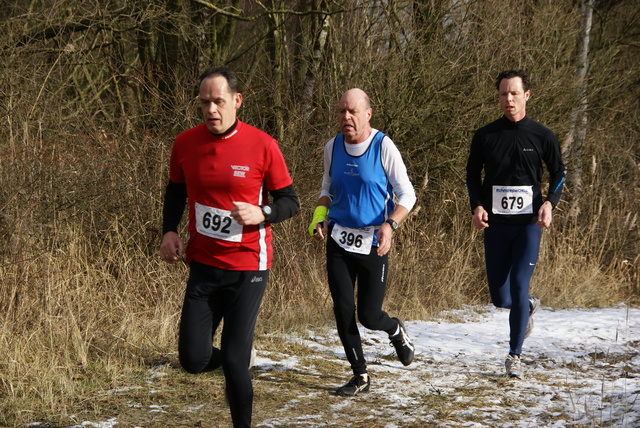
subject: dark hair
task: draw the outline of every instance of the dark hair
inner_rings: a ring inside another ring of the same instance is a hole
[[[238,81],[236,76],[234,72],[223,66],[216,66],[206,69],[200,76],[199,85],[206,78],[220,76],[224,77],[227,81],[230,92],[234,94],[238,92]]]
[[[507,70],[500,72],[495,82],[496,87],[499,91],[500,84],[503,79],[509,79],[517,77],[521,77],[523,88],[526,93],[530,88],[530,82],[528,74],[523,70]]]

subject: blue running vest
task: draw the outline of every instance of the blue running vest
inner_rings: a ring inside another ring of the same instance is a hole
[[[347,227],[357,228],[382,225],[394,208],[393,190],[388,180],[381,161],[381,146],[385,133],[377,132],[366,151],[362,155],[357,157],[351,156],[347,153],[343,133],[337,135],[334,140],[331,165],[329,173],[331,180],[329,191],[332,199],[329,212],[329,221]]]

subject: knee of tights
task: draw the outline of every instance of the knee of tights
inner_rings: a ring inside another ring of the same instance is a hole
[[[379,325],[382,318],[378,316],[374,317],[369,315],[363,315],[365,316],[360,315],[359,320],[363,327],[364,327],[370,330],[380,330]]]
[[[220,367],[220,363],[219,359],[211,358],[205,359],[201,358],[197,359],[189,357],[190,356],[180,355],[180,363],[183,369],[189,373],[196,374],[208,371],[214,370]]]
[[[185,361],[181,358],[180,363],[183,369],[189,373],[193,374],[197,374],[203,372],[206,366],[206,364],[190,362],[191,361]]]
[[[493,302],[494,306],[497,308],[511,309],[512,304],[510,303],[512,302]]]
[[[339,318],[347,320],[352,318],[355,317],[355,308],[356,307],[347,305],[335,306],[335,304],[333,310],[336,318]]]

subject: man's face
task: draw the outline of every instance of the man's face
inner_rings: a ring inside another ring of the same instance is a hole
[[[354,144],[364,142],[371,132],[371,128],[369,122],[372,112],[371,108],[367,106],[367,102],[361,91],[351,90],[345,93],[342,97],[339,104],[339,112],[338,117],[341,130],[347,143]]]
[[[242,96],[238,93],[234,94],[230,92],[226,78],[222,76],[213,76],[205,79],[201,82],[199,94],[200,104],[203,117],[208,130],[214,134],[221,134],[227,131],[235,123],[237,110],[240,106],[242,101]]]
[[[518,121],[523,119],[526,114],[526,103],[530,96],[530,90],[524,91],[521,78],[519,77],[514,77],[509,79],[504,79],[500,82],[499,89],[499,95],[500,105],[506,117],[513,121]]]

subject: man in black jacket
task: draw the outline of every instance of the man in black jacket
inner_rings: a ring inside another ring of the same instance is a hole
[[[466,183],[473,215],[472,221],[475,228],[484,231],[485,258],[487,275],[492,302],[497,307],[510,309],[509,319],[510,329],[510,349],[505,364],[506,374],[511,377],[521,378],[520,357],[523,343],[533,326],[533,315],[540,305],[539,299],[529,295],[529,285],[537,260],[542,229],[551,226],[553,209],[559,202],[565,177],[565,171],[557,138],[551,130],[526,116],[526,104],[531,95],[528,76],[523,70],[509,70],[501,72],[496,80],[500,103],[504,115],[499,119],[477,130],[472,141],[466,171]],[[542,194],[543,162],[549,173],[549,189],[544,200]]]

